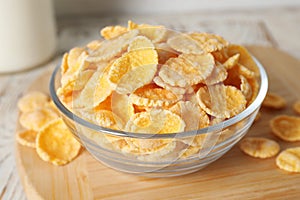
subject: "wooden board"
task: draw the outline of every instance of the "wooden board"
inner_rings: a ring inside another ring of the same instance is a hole
[[[275,158],[264,159],[266,160],[252,158],[243,154],[236,145],[230,151],[221,158],[207,167],[195,173],[179,177],[167,178],[149,178],[118,172],[103,165],[95,160],[85,151],[74,161],[67,165],[62,167],[53,166],[39,159],[35,150],[16,144],[16,155],[19,173],[28,199],[116,199],[178,199],[296,199],[300,199],[300,174],[288,173],[277,168],[275,164]],[[289,147],[300,146],[300,142],[290,143],[281,141],[272,135],[268,124],[270,119],[277,114],[295,114],[292,110],[291,105],[296,99],[300,99],[300,62],[288,55],[273,48],[259,47],[249,47],[249,49],[265,67],[269,76],[269,90],[284,96],[287,100],[289,105],[285,110],[277,111],[262,109],[262,119],[253,125],[248,134],[252,136],[262,136],[274,139],[279,142],[282,149]],[[35,82],[31,89],[38,89],[46,91],[48,86],[48,77],[44,76]]]

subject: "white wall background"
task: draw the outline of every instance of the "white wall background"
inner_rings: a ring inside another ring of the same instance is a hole
[[[199,11],[216,10],[228,10],[251,9],[257,9],[275,7],[289,7],[300,6],[300,0],[53,0],[57,16],[84,15],[97,15],[122,14],[126,13],[135,14],[142,14],[165,13],[165,14],[172,13],[195,12]]]

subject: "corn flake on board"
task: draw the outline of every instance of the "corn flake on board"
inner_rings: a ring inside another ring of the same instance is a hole
[[[122,173],[109,168],[96,161],[87,151],[83,150],[75,160],[64,166],[55,166],[41,160],[36,153],[34,149],[22,146],[16,143],[16,156],[19,173],[28,199],[142,199],[249,199],[297,199],[300,195],[300,174],[287,172],[276,167],[275,158],[259,159],[246,156],[236,145],[226,154],[218,160],[200,171],[184,176],[169,178],[148,178]],[[298,81],[300,72],[300,62],[294,58],[276,49],[264,47],[247,47],[250,51],[265,67],[269,77],[269,91],[278,93],[287,100],[287,107],[282,110],[261,109],[261,119],[254,123],[247,136],[264,137],[278,141],[282,151],[287,148],[300,146],[300,142],[284,142],[272,134],[268,122],[275,116],[280,114],[297,115],[293,110],[293,102],[300,98],[300,85]],[[34,82],[29,90],[39,90],[47,93],[49,79],[51,72],[48,72]],[[17,124],[17,132],[21,125]]]

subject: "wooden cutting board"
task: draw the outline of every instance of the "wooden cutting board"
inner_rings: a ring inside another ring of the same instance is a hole
[[[56,167],[41,160],[33,149],[16,144],[16,156],[19,173],[28,199],[54,199],[59,200],[88,199],[128,199],[132,200],[137,199],[300,199],[300,174],[286,172],[277,168],[275,164],[275,158],[264,159],[257,159],[244,155],[236,145],[221,158],[207,167],[195,173],[179,177],[167,178],[149,178],[118,172],[103,165],[91,157],[87,151],[83,151],[78,158],[66,166]],[[269,90],[284,96],[288,102],[288,107],[280,111],[262,109],[262,118],[254,124],[247,135],[271,138],[279,142],[282,149],[289,147],[300,146],[300,142],[290,143],[281,141],[272,135],[269,126],[269,120],[277,114],[290,114],[295,115],[291,106],[296,99],[300,99],[300,62],[287,54],[273,48],[259,47],[249,47],[250,50],[266,68],[269,78]],[[48,90],[49,73],[34,82],[30,89],[36,89],[44,91]]]

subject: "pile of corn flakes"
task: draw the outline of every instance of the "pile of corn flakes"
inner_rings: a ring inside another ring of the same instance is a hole
[[[242,46],[231,44],[223,38],[215,34],[195,32],[189,33],[180,33],[169,30],[162,26],[156,26],[145,24],[136,24],[130,21],[127,27],[119,26],[109,26],[102,29],[101,34],[105,40],[96,40],[91,42],[84,47],[76,47],[64,54],[61,66],[61,85],[57,91],[57,95],[66,107],[84,119],[103,127],[127,132],[157,134],[176,133],[197,130],[221,122],[238,114],[247,108],[256,98],[259,88],[259,70],[248,51]],[[103,143],[103,137],[114,149],[123,153],[137,156],[141,159],[153,158],[157,159],[171,153],[175,150],[180,153],[179,157],[187,157],[197,154],[203,146],[206,134],[190,138],[154,139],[149,138],[143,139],[121,137],[104,134],[102,139],[97,142]],[[90,138],[100,138],[99,133],[90,133]],[[230,136],[234,131],[228,131],[220,140]]]
[[[81,147],[80,143],[75,139],[61,118],[60,118],[55,106],[46,94],[38,91],[31,91],[22,97],[18,102],[18,107],[20,111],[20,116],[19,121],[21,125],[25,130],[21,131],[16,134],[16,138],[19,144],[23,145],[28,147],[35,148],[37,153],[42,160],[49,162],[55,165],[62,165],[66,164],[75,158],[78,154]]]

